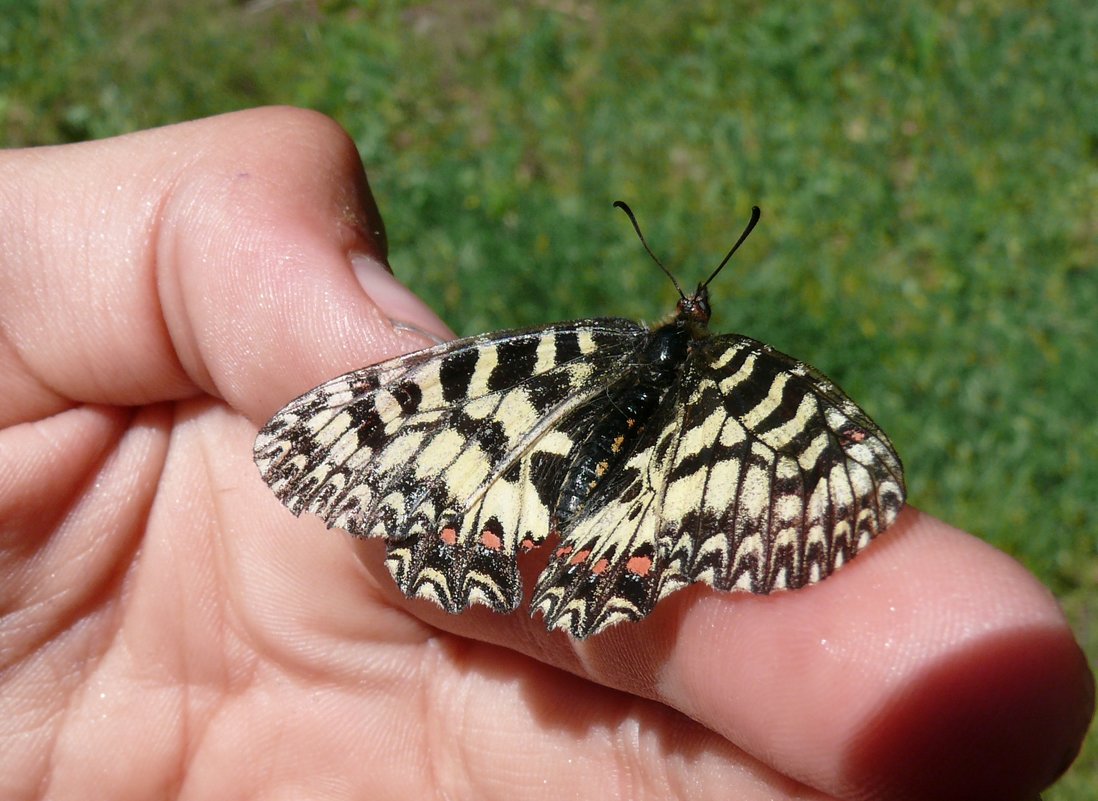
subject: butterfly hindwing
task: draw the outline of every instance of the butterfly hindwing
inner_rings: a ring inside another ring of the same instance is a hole
[[[632,321],[606,318],[475,337],[448,343],[333,379],[292,401],[259,432],[255,447],[256,464],[273,491],[295,514],[307,511],[359,537],[382,537],[387,543],[387,566],[406,595],[430,598],[455,613],[472,603],[484,603],[499,611],[513,610],[522,595],[516,568],[516,552],[536,546],[549,534],[555,489],[574,443],[555,423],[630,366],[629,356],[647,331]]]

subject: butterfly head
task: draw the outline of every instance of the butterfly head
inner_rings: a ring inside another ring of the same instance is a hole
[[[614,206],[623,210],[631,222],[643,246],[653,260],[671,280],[681,297],[672,322],[690,327],[692,333],[695,337],[704,335],[711,313],[708,295],[708,285],[724,267],[758,222],[761,214],[759,207],[753,207],[750,220],[739,238],[718,266],[706,280],[698,285],[697,289],[690,297],[685,294],[674,276],[653,253],[646,242],[635,217],[629,206],[620,200],[614,202]]]
[[[697,290],[690,296],[683,295],[677,305],[675,315],[676,319],[683,321],[689,324],[699,325],[704,328],[708,323],[711,315],[711,309],[708,296],[708,287],[704,284],[699,284]]]

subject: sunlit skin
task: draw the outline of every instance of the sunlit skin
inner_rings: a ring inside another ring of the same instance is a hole
[[[262,483],[250,456],[257,427],[288,400],[330,377],[428,344],[450,332],[387,271],[383,227],[350,139],[328,118],[292,109],[259,109],[90,144],[0,153],[0,742],[0,798],[29,798],[684,799],[1030,799],[1062,771],[1078,748],[1094,704],[1091,675],[1055,600],[1024,568],[989,545],[913,509],[850,565],[817,586],[764,598],[692,588],[669,598],[644,622],[619,626],[580,644],[520,612],[503,617],[480,607],[458,617],[401,596],[383,566],[383,545],[326,530],[317,518],[294,518]],[[520,556],[528,590],[547,549]]]

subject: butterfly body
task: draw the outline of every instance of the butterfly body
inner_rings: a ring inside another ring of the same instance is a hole
[[[598,414],[596,421],[584,439],[576,448],[563,482],[560,497],[556,505],[555,520],[558,529],[574,518],[605,476],[614,476],[665,395],[678,377],[689,352],[691,333],[681,321],[677,320],[654,329],[640,348],[633,369],[614,386],[607,389],[604,398],[597,398]]]
[[[295,400],[273,417],[256,436],[255,460],[265,481],[295,515],[307,511],[354,535],[385,540],[388,569],[405,595],[430,599],[454,614],[479,603],[504,613],[516,609],[523,597],[517,554],[556,540],[529,602],[551,628],[563,628],[579,639],[648,614],[662,597],[693,582],[760,593],[797,588],[821,580],[856,554],[896,518],[904,502],[903,468],[885,434],[819,371],[741,335],[710,335],[707,285],[681,299],[672,318],[652,328],[621,318],[590,319],[477,336],[446,343],[335,378]]]

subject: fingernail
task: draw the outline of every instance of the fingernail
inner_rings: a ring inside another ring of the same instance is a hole
[[[357,253],[351,255],[351,265],[356,278],[364,290],[387,317],[395,323],[402,323],[407,329],[426,331],[428,338],[451,339],[454,335],[426,304],[408,288],[397,280],[381,261],[369,254]]]

